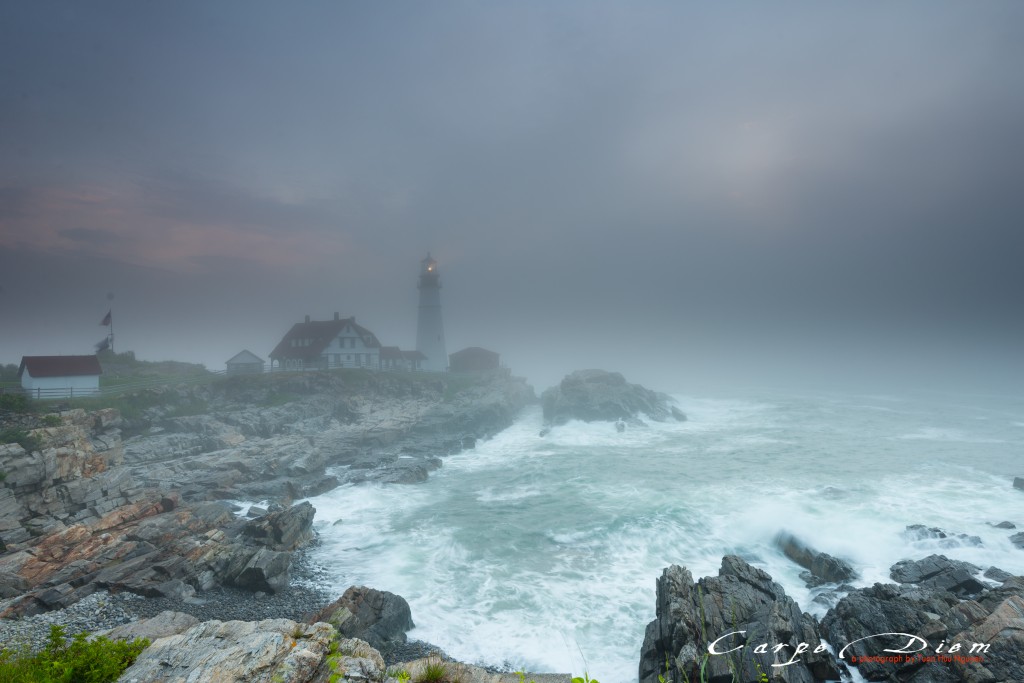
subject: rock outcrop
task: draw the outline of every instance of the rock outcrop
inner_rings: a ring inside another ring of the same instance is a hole
[[[226,585],[268,592],[279,590],[288,584],[291,552],[312,538],[313,507],[306,503],[253,520],[237,519],[228,505],[216,501],[181,506],[175,493],[157,499],[121,507],[92,524],[77,524],[50,535],[29,548],[0,556],[0,571],[22,578],[25,593],[0,607],[0,617],[37,613],[67,606],[98,590],[127,591],[149,597],[192,598],[196,592]]]
[[[841,600],[822,620],[822,628],[837,651],[868,680],[909,681],[916,683],[938,683],[1024,680],[1024,664],[1019,656],[1024,649],[1024,577],[1009,577],[999,587],[984,590],[968,600],[940,588],[906,584],[878,584],[852,592]],[[910,651],[914,653],[894,655],[886,649]],[[926,566],[936,566],[936,560],[927,557]],[[927,581],[927,574],[915,571],[915,576]],[[951,571],[958,572],[963,567],[953,567]],[[915,637],[885,635],[906,634]]]
[[[705,577],[695,583],[689,571],[676,565],[667,568],[657,582],[656,619],[647,626],[639,666],[639,683],[658,683],[660,676],[672,681],[705,680],[729,680],[741,683],[759,683],[763,676],[773,676],[772,680],[806,683],[840,678],[835,658],[821,647],[817,624],[809,614],[801,613],[799,607],[769,575],[735,556],[725,556],[717,577]],[[713,646],[720,654],[709,654],[709,646]],[[787,666],[772,666],[792,662]]]
[[[407,640],[406,632],[414,627],[409,606],[405,599],[392,593],[361,586],[354,586],[347,589],[341,598],[326,607],[310,620],[313,623],[320,621],[326,622],[337,628],[340,634],[345,637],[365,640],[378,650],[396,642],[403,643]]]
[[[216,681],[224,683],[308,683],[327,680],[335,667],[347,671],[360,665],[364,680],[380,681],[384,679],[383,661],[365,643],[337,641],[335,629],[326,624],[301,624],[287,619],[272,619],[258,622],[228,621],[209,621],[198,624],[181,633],[156,639],[120,677],[120,683],[183,683],[194,681]],[[344,655],[332,659],[332,651],[354,653],[359,651],[372,666],[360,662],[342,661]]]
[[[463,378],[413,374],[358,372],[317,372],[228,379],[204,386],[170,387],[147,390],[131,398],[141,408],[127,421],[115,410],[70,410],[48,416],[3,416],[29,435],[31,451],[16,443],[0,446],[0,616],[16,616],[65,607],[100,588],[189,601],[220,585],[265,592],[276,592],[288,584],[292,552],[311,540],[314,510],[308,503],[289,508],[293,500],[322,493],[346,482],[419,482],[442,463],[439,457],[459,450],[508,426],[526,404],[536,399],[523,380],[499,375]],[[249,521],[237,519],[223,499],[273,500],[279,508]],[[122,442],[122,433],[135,434]]]
[[[986,589],[986,585],[977,580],[974,575],[982,572],[980,568],[966,562],[949,559],[942,555],[932,555],[920,560],[904,560],[896,563],[890,569],[890,577],[899,583],[919,585],[924,588],[930,588],[949,592],[961,597],[975,595]]]
[[[541,399],[544,418],[548,424],[559,425],[574,419],[590,422],[595,421],[612,421],[637,418],[641,414],[654,421],[685,420],[685,415],[671,404],[671,399],[666,395],[655,392],[637,384],[629,384],[620,373],[592,369],[576,371],[565,377],[558,386],[550,388],[543,392]]]

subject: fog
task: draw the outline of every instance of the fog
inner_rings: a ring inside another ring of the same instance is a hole
[[[1024,222],[1024,83],[1021,3],[914,2],[889,5],[625,6],[617,3],[409,4],[186,2],[159,4],[8,3],[0,16],[0,363],[17,363],[22,355],[89,353],[105,332],[97,323],[112,308],[118,350],[133,350],[141,359],[198,361],[215,370],[242,348],[265,357],[295,321],[353,315],[388,345],[414,347],[418,264],[429,250],[439,262],[448,351],[476,344],[500,352],[504,363],[542,389],[576,367],[602,366],[666,391],[724,382],[789,381],[826,386],[840,377],[868,385],[907,380],[939,387],[1016,388],[1022,378]]]

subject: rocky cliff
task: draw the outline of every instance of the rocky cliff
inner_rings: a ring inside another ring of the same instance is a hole
[[[288,583],[293,551],[311,541],[314,510],[309,504],[291,505],[293,500],[323,492],[347,481],[415,482],[423,479],[448,455],[502,430],[534,396],[525,382],[502,376],[463,378],[359,372],[293,374],[231,379],[200,387],[165,388],[130,397],[121,404],[148,406],[123,419],[116,410],[68,410],[47,416],[5,416],[28,436],[29,449],[15,443],[0,446],[0,616],[24,615],[64,607],[98,590],[124,591],[189,601],[216,587],[229,586],[264,592],[278,591]],[[253,519],[239,518],[226,500],[272,500],[270,509],[250,510]]]

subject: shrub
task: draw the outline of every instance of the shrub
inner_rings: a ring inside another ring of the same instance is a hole
[[[25,430],[17,428],[7,428],[0,431],[0,444],[18,443],[25,451],[30,452],[37,450],[41,447],[41,443],[38,437],[30,434]]]
[[[87,640],[87,633],[79,633],[69,643],[62,626],[52,625],[46,648],[35,654],[26,651],[0,650],[0,683],[109,683],[115,681],[135,660],[150,641],[143,639],[131,641],[111,641],[103,637]]]
[[[17,413],[25,413],[32,412],[33,406],[29,398],[23,393],[18,392],[16,393],[0,393],[0,413],[6,412]]]

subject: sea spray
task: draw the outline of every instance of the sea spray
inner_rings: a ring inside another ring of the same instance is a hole
[[[860,574],[855,586],[889,580],[888,569],[896,560],[935,553],[1024,574],[1024,554],[1009,542],[1010,531],[990,526],[1004,520],[1024,524],[1024,493],[1011,488],[1016,458],[1024,444],[1024,401],[1002,397],[847,396],[840,394],[796,395],[765,392],[724,398],[678,396],[686,423],[652,423],[617,433],[612,424],[571,422],[542,437],[539,410],[528,410],[514,426],[471,450],[451,457],[425,483],[409,486],[346,486],[314,499],[321,542],[314,557],[329,570],[337,592],[359,583],[402,594],[410,603],[417,628],[411,635],[435,643],[462,660],[536,670],[588,672],[605,683],[634,681],[645,624],[654,617],[654,580],[669,563],[686,565],[695,577],[717,573],[723,553],[737,553],[770,573],[805,610],[821,615],[827,608],[798,576],[802,570],[782,555],[771,539],[785,529],[815,548],[850,561]],[[916,523],[949,531],[949,539],[909,537],[905,528]],[[980,538],[980,545],[955,538],[960,533]]]

